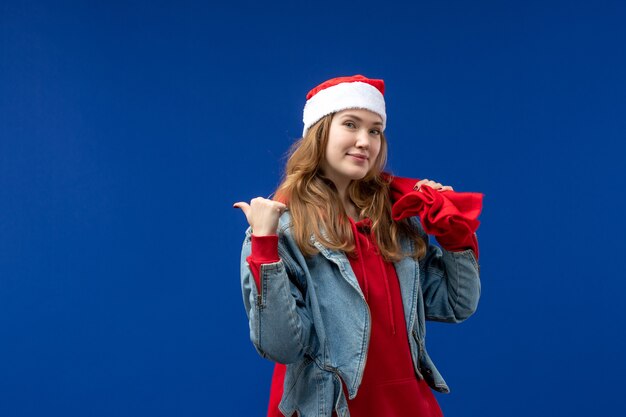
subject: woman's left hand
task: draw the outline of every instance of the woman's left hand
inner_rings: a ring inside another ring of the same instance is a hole
[[[420,191],[422,186],[425,185],[430,187],[435,190],[442,191],[446,191],[448,190],[453,191],[453,188],[450,186],[444,186],[440,183],[432,180],[427,179],[423,179],[419,181],[418,181],[414,187],[414,190],[419,191]]]

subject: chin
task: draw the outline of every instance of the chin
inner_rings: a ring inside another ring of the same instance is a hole
[[[364,179],[367,175],[369,171],[364,171],[362,172],[356,172],[351,174],[353,175],[348,175],[349,178],[354,181],[358,181]]]

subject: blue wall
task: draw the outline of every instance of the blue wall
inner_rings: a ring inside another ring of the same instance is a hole
[[[623,415],[626,313],[622,296],[626,290],[624,265],[626,118],[626,4],[621,1],[441,1],[274,4],[229,2],[225,7],[197,1],[74,2],[2,1],[0,8],[0,416],[264,416],[272,365],[258,356],[251,345],[239,288],[238,259],[246,219],[231,203],[270,194],[278,183],[286,150],[300,132],[305,92],[328,77],[360,73],[387,81],[389,169],[399,175],[435,179],[458,190],[485,193],[479,232],[483,295],[477,315],[461,325],[429,324],[429,350],[452,389],[452,394],[438,397],[446,416],[555,416]]]

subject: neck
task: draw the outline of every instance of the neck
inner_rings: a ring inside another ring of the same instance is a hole
[[[340,201],[341,201],[348,216],[354,219],[358,217],[357,211],[355,206],[352,202],[347,195],[347,189],[352,180],[343,178],[333,178],[330,176],[326,176],[335,186],[338,192]]]
[[[335,183],[339,195],[340,201],[341,201],[348,216],[355,220],[358,220],[358,212],[356,207],[350,199],[347,194],[347,189],[350,182],[343,184],[339,184]]]

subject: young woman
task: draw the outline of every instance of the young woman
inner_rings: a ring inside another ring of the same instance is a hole
[[[309,92],[304,110],[304,137],[293,145],[284,178],[272,200],[259,197],[233,205],[243,211],[250,226],[246,233],[241,256],[241,282],[251,339],[260,355],[276,362],[270,397],[269,416],[327,416],[427,417],[443,415],[430,388],[447,393],[448,388],[425,349],[425,319],[456,323],[467,319],[477,308],[480,289],[476,232],[483,194],[454,192],[453,188],[425,178],[419,181],[396,177],[383,171],[387,158],[386,121],[383,81],[357,75],[330,79]],[[440,247],[429,243],[428,233],[436,236]]]

